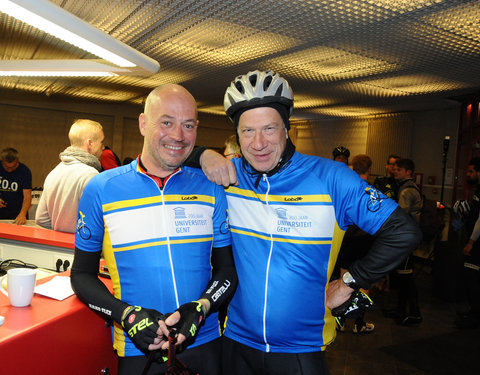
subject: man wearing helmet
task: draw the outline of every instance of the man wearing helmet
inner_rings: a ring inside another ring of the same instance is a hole
[[[348,159],[350,155],[350,150],[343,146],[338,146],[332,151],[333,159],[333,160],[337,161],[342,162],[348,165]]]
[[[297,153],[289,137],[289,120],[293,107],[293,93],[287,81],[274,72],[254,71],[235,79],[225,93],[224,103],[227,114],[235,125],[243,157],[227,161],[208,149],[198,158],[208,178],[225,186],[232,185],[226,190],[229,209],[229,222],[239,283],[229,307],[223,351],[223,373],[228,374],[329,374],[323,349],[335,339],[335,320],[330,310],[349,302],[353,292],[361,287],[367,289],[371,284],[396,266],[422,239],[417,227],[395,203],[371,187],[345,165],[326,159]],[[328,284],[346,228],[354,223],[377,238],[368,254],[363,258],[353,263],[342,279]]]

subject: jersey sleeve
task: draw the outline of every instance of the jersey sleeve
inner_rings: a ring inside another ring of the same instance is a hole
[[[213,216],[213,225],[214,233],[213,246],[218,248],[227,246],[231,244],[231,234],[228,225],[228,214],[227,209],[228,209],[225,191],[223,187],[215,184],[215,206]]]
[[[103,214],[102,207],[100,177],[100,175],[96,175],[90,180],[84,190],[79,203],[79,207],[77,215],[77,225],[75,235],[75,245],[78,249],[91,252],[101,251],[103,242],[104,230]]]
[[[364,231],[370,234],[374,234],[378,231],[385,221],[397,207],[397,203],[359,177],[357,173],[351,170],[346,166],[337,166],[333,172],[337,175],[336,178],[332,178],[333,184],[333,198],[337,221],[340,227],[345,230],[350,225],[355,224]]]

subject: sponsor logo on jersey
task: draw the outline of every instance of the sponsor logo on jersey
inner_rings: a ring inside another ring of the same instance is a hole
[[[200,199],[196,196],[183,196],[182,195],[181,200],[197,200]]]
[[[379,210],[383,199],[380,195],[378,190],[374,188],[368,187],[365,189],[365,193],[370,196],[368,197],[370,198],[368,202],[367,203],[367,209],[372,212],[375,212]]]
[[[304,215],[300,216],[288,215],[288,210],[284,208],[277,208],[275,210],[278,218],[276,231],[279,233],[290,233],[292,228],[311,228],[313,223],[309,220],[308,216]]]
[[[301,197],[286,197],[285,196],[284,201],[294,202],[303,200],[303,198]]]

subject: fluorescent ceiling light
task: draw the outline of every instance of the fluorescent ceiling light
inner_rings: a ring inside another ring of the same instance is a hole
[[[0,11],[31,25],[43,31],[91,53],[120,67],[138,67],[135,72],[141,74],[153,74],[157,72],[159,68],[158,62],[141,53],[127,45],[119,41],[47,0],[0,0]]]
[[[124,68],[113,67],[96,60],[83,60],[79,59],[75,60],[72,59],[68,60],[0,60],[0,76],[84,76],[116,76],[129,71]]]
[[[11,70],[13,71],[0,71],[0,76],[11,76],[40,77],[44,77],[53,76],[57,77],[61,76],[70,77],[95,77],[114,76],[118,76],[118,74],[102,71],[95,72],[75,71],[17,71]]]

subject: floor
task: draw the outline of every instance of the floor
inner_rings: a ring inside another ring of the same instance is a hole
[[[366,320],[375,323],[375,331],[365,334],[354,334],[351,329],[354,322],[348,320],[346,331],[338,333],[335,342],[328,347],[326,353],[331,375],[421,375],[480,374],[480,346],[477,341],[480,336],[480,327],[473,330],[458,330],[453,323],[456,317],[456,311],[468,310],[465,300],[455,288],[443,288],[444,279],[438,277],[438,271],[433,263],[425,262],[416,268],[420,302],[424,322],[417,326],[405,327],[395,324],[392,319],[382,316],[382,307],[395,307],[396,297],[395,291],[376,292],[373,298],[377,305],[376,309],[366,315]],[[449,265],[445,263],[444,268],[448,271]]]

